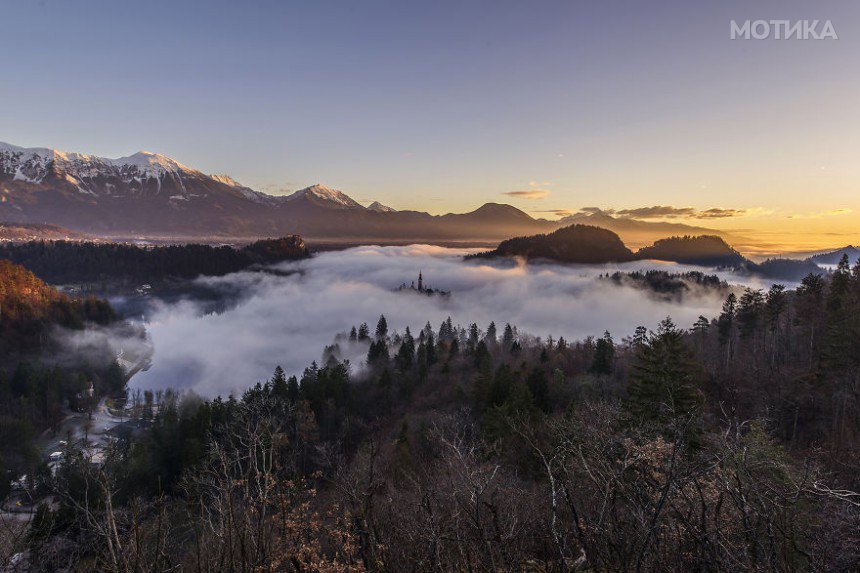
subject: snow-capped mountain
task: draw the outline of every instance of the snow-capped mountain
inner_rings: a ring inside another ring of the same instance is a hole
[[[184,175],[203,175],[163,155],[142,151],[126,157],[112,159],[77,153],[69,153],[47,148],[24,148],[0,142],[0,176],[10,177],[16,181],[38,184],[54,179],[61,179],[75,186],[81,193],[97,195],[101,192],[109,194],[117,189],[117,181],[132,189],[143,189],[147,181],[155,181],[157,189],[161,189],[161,183],[166,177],[175,178]]]
[[[502,239],[517,234],[530,234],[553,229],[547,221],[537,221],[513,207],[488,204],[470,213],[436,216],[414,211],[396,211],[377,202],[366,208],[341,191],[317,184],[284,196],[267,194],[243,185],[227,175],[208,175],[163,155],[143,151],[115,159],[43,148],[25,148],[0,142],[0,222],[50,224],[99,235],[194,237],[206,236],[261,237],[297,233],[307,236],[354,240],[373,239],[433,241],[442,240]]]
[[[344,193],[338,190],[332,189],[320,184],[316,184],[297,191],[285,197],[286,201],[306,200],[320,206],[342,209],[366,209],[364,207]]]
[[[367,208],[372,211],[381,212],[385,212],[389,213],[392,212],[396,212],[396,210],[377,201],[372,202]]]

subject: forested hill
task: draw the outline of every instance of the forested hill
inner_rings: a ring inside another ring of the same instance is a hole
[[[49,329],[55,325],[71,328],[82,328],[86,322],[108,324],[117,318],[107,301],[95,298],[73,299],[55,290],[26,269],[7,260],[0,259],[0,350],[0,367],[12,355],[37,351],[43,346]]]
[[[58,241],[34,241],[25,243],[0,245],[0,257],[8,259],[27,268],[45,280],[53,284],[72,283],[87,283],[101,281],[129,281],[133,283],[153,283],[166,278],[190,279],[202,275],[218,276],[244,269],[255,264],[264,264],[308,257],[308,250],[300,236],[290,235],[279,239],[261,240],[240,249],[227,246],[216,247],[199,244],[147,247],[126,244]]]
[[[720,237],[713,235],[703,235],[701,236],[694,236],[672,237],[656,241],[653,245],[640,249],[636,254],[637,259],[651,259],[703,266],[714,267],[738,267],[746,263],[747,259],[729,245]]]
[[[496,249],[468,257],[473,258],[487,258],[516,256],[531,260],[544,260],[578,264],[599,264],[649,259],[715,268],[728,268],[771,279],[798,282],[811,273],[825,272],[811,259],[771,259],[759,264],[752,262],[716,235],[670,237],[656,241],[653,245],[639,249],[635,254],[627,248],[618,235],[608,230],[587,225],[575,224],[551,233],[509,239],[502,242]]]
[[[495,249],[476,256],[484,258],[502,256],[519,256],[530,260],[543,259],[567,263],[594,264],[650,259],[714,267],[739,267],[749,262],[720,237],[711,235],[674,237],[659,240],[652,245],[634,253],[627,248],[618,235],[608,230],[587,225],[576,224],[558,230],[553,233],[514,238],[504,241]]]
[[[496,249],[475,256],[481,258],[488,258],[500,256],[519,256],[530,260],[543,259],[568,263],[599,264],[610,262],[623,262],[633,260],[635,256],[624,244],[618,235],[611,231],[602,228],[586,225],[574,224],[550,233],[509,239],[501,242]]]

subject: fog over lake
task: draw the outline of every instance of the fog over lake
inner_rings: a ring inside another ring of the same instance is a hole
[[[675,272],[690,269],[677,265],[643,261],[610,266],[528,265],[512,262],[462,261],[469,251],[421,245],[397,247],[359,247],[341,251],[323,253],[306,260],[284,263],[272,268],[279,273],[241,272],[217,278],[198,278],[199,285],[241,295],[237,303],[221,313],[206,313],[202,305],[192,300],[157,304],[146,326],[154,351],[152,368],[133,377],[131,387],[189,389],[205,396],[233,394],[269,377],[277,364],[289,374],[298,374],[313,361],[320,361],[324,347],[332,343],[336,335],[366,321],[372,332],[381,313],[386,316],[390,331],[403,332],[408,325],[415,334],[428,320],[435,330],[447,316],[464,327],[475,321],[483,331],[494,320],[500,333],[507,322],[517,327],[521,334],[575,340],[609,331],[617,341],[631,334],[638,324],[651,328],[668,315],[686,329],[701,315],[715,317],[723,303],[721,297],[702,292],[686,295],[682,304],[659,300],[644,291],[596,279],[600,273],[657,268]],[[398,285],[416,280],[420,270],[429,286],[451,292],[451,296],[426,296],[411,292],[394,292]],[[355,347],[349,357],[354,370],[362,367],[364,347]]]

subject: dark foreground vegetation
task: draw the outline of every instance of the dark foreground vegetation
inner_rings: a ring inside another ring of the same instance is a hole
[[[97,285],[106,283],[138,286],[142,283],[155,283],[167,279],[192,279],[201,275],[218,276],[245,269],[255,264],[267,264],[306,257],[309,253],[300,236],[292,235],[277,239],[261,240],[239,249],[228,246],[216,247],[198,244],[146,247],[127,244],[62,241],[39,241],[0,244],[0,257],[25,267],[52,284],[84,284]]]
[[[51,484],[59,500],[55,509],[41,508],[27,539],[34,565],[46,569],[142,571],[857,571],[860,561],[860,383],[860,265],[851,270],[845,260],[831,276],[809,275],[795,292],[779,287],[728,295],[720,316],[700,319],[686,331],[667,318],[654,333],[640,327],[625,339],[543,340],[518,333],[512,325],[459,328],[449,321],[417,332],[391,333],[383,316],[373,331],[364,323],[341,337],[298,379],[276,370],[272,379],[235,398],[208,400],[168,392],[158,398],[152,427],[142,438],[117,441],[99,468],[70,453]],[[367,350],[367,367],[357,368],[338,360],[346,345]]]

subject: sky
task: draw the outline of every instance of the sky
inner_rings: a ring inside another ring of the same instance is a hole
[[[661,217],[748,234],[789,250],[860,243],[860,134],[860,74],[860,4],[852,0],[590,1],[284,2],[108,2],[84,0],[0,0],[3,28],[3,78],[0,82],[0,140],[23,146],[42,146],[118,158],[141,149],[161,153],[207,173],[225,173],[256,189],[277,194],[319,182],[340,189],[359,200],[439,213],[468,211],[490,201],[510,203],[539,217],[587,207],[626,210],[657,206],[690,209],[682,212],[663,210]],[[831,20],[839,40],[730,40],[731,20]],[[717,207],[733,216],[707,217],[703,212]]]

